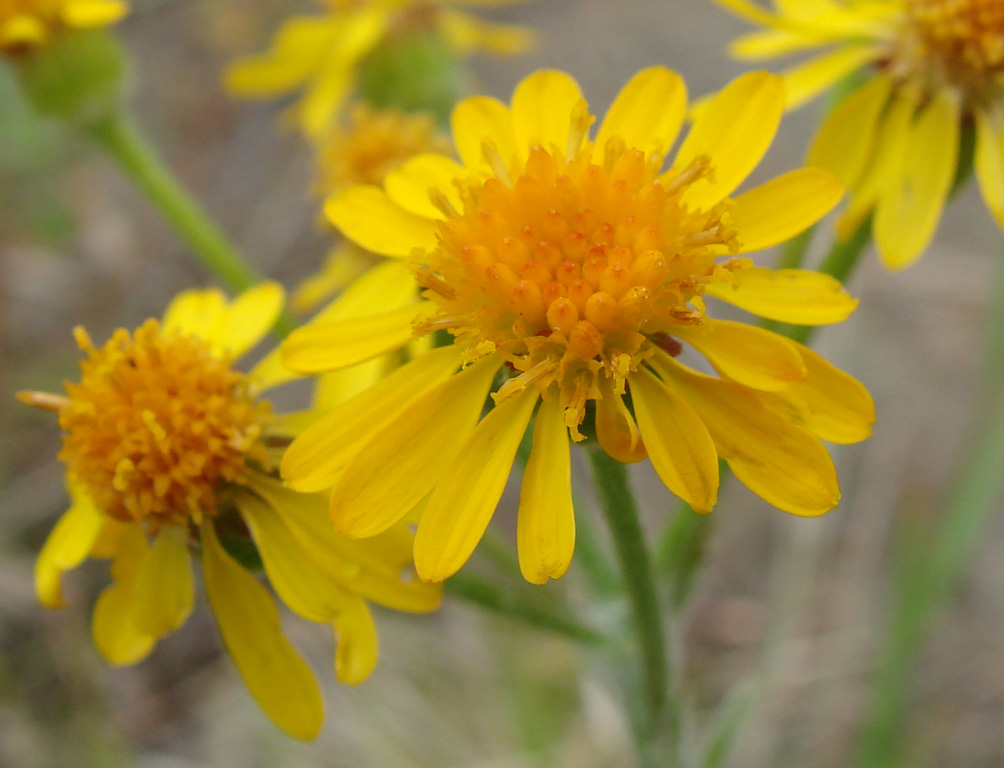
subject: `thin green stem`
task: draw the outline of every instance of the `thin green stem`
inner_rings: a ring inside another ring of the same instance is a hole
[[[179,233],[205,268],[214,275],[232,291],[241,292],[262,280],[243,259],[235,248],[201,208],[182,187],[175,177],[125,114],[120,110],[89,127],[89,134],[118,162],[120,166]]]
[[[634,625],[641,652],[642,675],[647,713],[641,735],[650,740],[657,734],[666,714],[668,689],[670,681],[666,650],[667,642],[649,554],[640,522],[637,505],[630,487],[626,465],[609,457],[602,449],[596,448],[589,451],[595,482],[599,493],[601,506],[611,531],[631,605]]]
[[[777,266],[777,268],[786,269],[796,269],[802,267],[808,249],[811,244],[817,227],[814,225],[793,238],[786,243],[781,253]]]
[[[904,762],[909,739],[904,738],[903,731],[909,707],[912,675],[926,639],[926,632],[944,606],[951,591],[968,564],[989,516],[999,509],[998,502],[1004,489],[1004,474],[1001,470],[1001,457],[1004,453],[1004,327],[1004,265],[1003,261],[985,329],[988,343],[980,391],[984,400],[977,408],[966,457],[960,466],[957,483],[949,497],[938,529],[925,535],[925,545],[911,547],[904,569],[909,576],[903,579],[892,612],[868,723],[857,763],[863,768],[890,768]]]
[[[514,619],[533,628],[558,634],[582,643],[597,644],[604,642],[604,638],[600,632],[557,610],[551,601],[544,601],[527,598],[521,591],[506,591],[500,588],[495,581],[468,573],[457,573],[444,583],[445,592],[451,596],[478,606],[483,609]]]

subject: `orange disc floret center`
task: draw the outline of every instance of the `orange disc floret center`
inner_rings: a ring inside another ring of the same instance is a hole
[[[593,163],[590,145],[571,158],[539,147],[532,149],[524,166],[512,172],[499,166],[493,178],[464,190],[461,212],[444,200],[440,202],[449,213],[441,228],[441,244],[418,275],[441,310],[420,329],[448,328],[460,339],[475,342],[475,350],[497,350],[520,375],[509,382],[499,394],[536,382],[544,391],[556,383],[564,405],[580,420],[585,400],[596,397],[596,377],[601,374],[615,380],[620,392],[626,376],[648,352],[647,337],[669,331],[676,325],[700,323],[704,315],[702,289],[710,279],[723,279],[714,259],[735,248],[725,203],[708,210],[691,210],[680,200],[692,183],[709,172],[704,158],[679,172],[660,174],[661,158],[612,143],[602,164]]]
[[[988,88],[999,85],[1004,72],[1004,0],[908,0],[907,7],[910,35],[915,41],[914,55],[922,63],[936,68],[936,75],[979,95]]]
[[[156,320],[149,320],[132,334],[119,329],[102,349],[95,348],[82,330],[77,330],[78,343],[86,353],[80,383],[67,384],[68,399],[58,412],[64,435],[60,456],[72,474],[85,484],[100,508],[113,517],[127,521],[150,518],[151,523],[198,521],[203,514],[216,514],[218,490],[225,484],[244,482],[249,472],[248,462],[264,460],[261,430],[270,413],[268,404],[256,402],[249,392],[247,377],[213,355],[205,342],[192,336],[164,336]]]

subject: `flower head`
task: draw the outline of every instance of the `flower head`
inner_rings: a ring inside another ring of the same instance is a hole
[[[790,108],[805,102],[865,65],[871,65],[870,76],[829,113],[810,149],[808,163],[832,169],[853,192],[837,230],[845,238],[873,214],[873,230],[879,254],[887,266],[896,270],[912,264],[930,243],[947,200],[959,160],[961,126],[974,119],[976,127],[975,171],[986,203],[998,222],[1004,227],[1004,4],[997,0],[831,0],[809,3],[776,3],[773,12],[750,0],[716,0],[719,4],[767,30],[742,37],[732,45],[733,54],[742,58],[763,59],[823,47],[823,53],[785,72]]]
[[[433,153],[417,157],[387,175],[383,188],[362,186],[344,191],[328,202],[328,216],[351,240],[378,253],[407,260],[425,294],[417,303],[358,319],[311,323],[283,343],[284,359],[291,368],[312,373],[349,365],[408,343],[415,333],[450,332],[453,344],[426,352],[310,427],[293,443],[282,460],[282,474],[294,489],[330,488],[333,520],[350,536],[372,536],[419,505],[424,507],[416,539],[416,564],[423,579],[440,580],[455,572],[471,554],[493,513],[524,432],[536,411],[531,455],[524,478],[519,515],[519,550],[523,573],[532,582],[560,576],[569,564],[574,538],[567,444],[594,432],[602,449],[618,460],[637,461],[648,455],[668,487],[700,512],[716,503],[719,455],[750,488],[780,508],[799,514],[821,514],[836,505],[839,495],[833,464],[818,438],[852,443],[870,434],[872,402],[861,386],[805,348],[764,329],[709,317],[704,299],[711,297],[771,319],[806,324],[839,323],[857,306],[835,280],[812,272],[760,269],[739,255],[781,242],[815,222],[837,203],[842,189],[829,172],[799,169],[733,198],[732,194],[767,151],[785,102],[781,81],[765,73],[746,74],[727,87],[700,116],[667,169],[666,162],[686,114],[686,89],[679,75],[659,67],[640,72],[622,90],[591,140],[592,117],[575,81],[561,72],[537,72],[518,85],[510,106],[483,96],[464,100],[453,111],[453,137],[462,164]],[[719,376],[705,375],[677,359],[685,343],[705,356]],[[489,393],[494,408],[480,418]]]
[[[10,54],[26,51],[44,44],[61,29],[99,27],[113,24],[126,14],[128,7],[125,0],[0,0],[0,51]]]
[[[194,591],[190,547],[201,547],[206,587],[224,640],[250,691],[277,725],[298,738],[312,738],[320,727],[324,712],[314,674],[283,635],[274,601],[225,547],[252,540],[274,589],[292,610],[310,620],[331,624],[338,638],[336,668],[339,678],[352,684],[366,678],[377,660],[375,627],[364,597],[405,611],[433,610],[440,596],[423,585],[400,579],[411,560],[411,535],[400,527],[371,542],[351,542],[336,534],[325,517],[325,498],[288,491],[270,474],[272,442],[282,436],[282,424],[259,394],[269,383],[270,357],[248,375],[232,368],[232,360],[256,344],[273,324],[282,305],[282,292],[276,284],[265,284],[228,303],[218,291],[188,291],[174,300],[161,323],[150,319],[133,333],[119,329],[103,347],[97,348],[81,328],[75,334],[85,355],[80,382],[66,385],[66,396],[23,392],[22,401],[57,413],[63,433],[62,452],[73,503],[52,532],[36,563],[36,586],[40,602],[54,608],[63,604],[61,574],[90,556],[110,558],[113,584],[104,590],[93,612],[93,635],[99,651],[113,664],[130,664],[145,658],[159,638],[182,626],[193,607]]]
[[[240,60],[230,68],[226,80],[229,90],[239,97],[267,98],[293,91],[304,91],[295,108],[297,121],[310,137],[322,136],[353,89],[358,68],[364,59],[388,39],[417,31],[431,31],[440,36],[456,55],[467,56],[481,51],[503,54],[522,52],[530,45],[532,34],[525,28],[488,23],[455,8],[462,5],[483,6],[483,0],[322,0],[328,12],[320,16],[291,17],[277,34],[272,50],[266,54]]]

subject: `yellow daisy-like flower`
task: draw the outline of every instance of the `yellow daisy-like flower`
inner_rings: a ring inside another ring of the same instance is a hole
[[[365,248],[409,263],[424,297],[402,307],[349,320],[310,323],[283,343],[284,362],[305,373],[344,367],[407,344],[417,334],[449,331],[455,343],[424,353],[307,428],[286,452],[280,468],[288,486],[308,492],[331,488],[331,513],[338,528],[354,538],[378,534],[417,507],[422,510],[414,548],[419,576],[441,581],[461,567],[477,545],[497,505],[523,434],[537,412],[518,514],[518,546],[522,573],[532,583],[562,576],[569,565],[574,541],[569,442],[592,432],[609,456],[628,463],[649,456],[668,489],[704,513],[716,503],[719,455],[749,488],[783,510],[802,515],[823,514],[839,501],[836,472],[821,439],[848,444],[868,437],[875,412],[864,387],[805,347],[756,326],[708,317],[704,299],[710,297],[770,319],[810,325],[841,322],[858,303],[831,277],[806,271],[759,269],[740,254],[777,244],[814,223],[838,202],[842,189],[830,172],[798,169],[733,198],[732,193],[755,167],[773,139],[784,107],[782,81],[766,73],[749,73],[726,87],[702,113],[666,170],[666,160],[686,114],[686,88],[677,73],[657,67],[640,72],[622,89],[592,140],[588,134],[592,118],[576,82],[563,72],[541,71],[520,82],[509,106],[486,96],[460,101],[452,116],[453,137],[461,163],[433,153],[416,157],[388,175],[383,188],[360,185],[330,200],[327,215],[347,236]],[[718,375],[709,375],[678,359],[685,343],[701,354]],[[489,393],[495,406],[481,418]]]
[[[532,41],[532,32],[522,27],[489,23],[456,9],[465,6],[512,5],[527,0],[322,0],[328,12],[321,16],[302,16],[291,18],[277,34],[272,49],[266,54],[237,61],[227,72],[227,88],[238,97],[267,98],[298,90],[304,91],[295,108],[299,124],[308,135],[314,137],[322,135],[353,88],[356,69],[362,60],[390,36],[413,30],[434,30],[458,55],[467,56],[481,51],[500,54],[518,53],[528,48]]]
[[[323,195],[328,196],[350,186],[361,184],[380,185],[388,172],[415,155],[431,152],[449,153],[449,140],[437,128],[431,115],[424,113],[409,114],[397,109],[376,109],[361,101],[350,108],[346,124],[332,129],[321,142],[318,155],[319,173],[318,189]],[[292,305],[296,311],[308,311],[329,298],[375,264],[375,257],[354,245],[345,243],[332,252],[319,272],[304,281],[293,296]]]
[[[290,735],[307,740],[317,735],[323,720],[321,693],[311,670],[283,634],[277,609],[266,589],[223,547],[225,542],[254,544],[275,592],[297,615],[331,625],[337,635],[336,670],[340,680],[354,684],[366,679],[377,661],[376,628],[364,597],[402,611],[430,611],[438,605],[439,591],[402,576],[411,565],[412,534],[398,525],[376,540],[351,541],[335,533],[327,518],[325,497],[291,492],[268,472],[274,437],[282,435],[281,421],[258,395],[268,384],[268,361],[247,375],[233,368],[230,362],[258,343],[278,317],[283,301],[282,289],[272,282],[248,291],[230,303],[215,290],[184,292],[171,303],[162,322],[151,319],[132,333],[121,329],[99,349],[80,327],[75,334],[85,355],[80,382],[66,385],[66,396],[29,392],[19,395],[26,403],[56,412],[64,435],[60,458],[65,461],[72,504],[47,539],[35,567],[38,600],[50,608],[63,605],[61,575],[91,557],[110,558],[113,583],[104,590],[93,611],[93,636],[98,650],[111,664],[132,664],[144,658],[159,639],[182,625],[194,606],[191,548],[201,548],[205,585],[224,641],[249,690],[267,715]]]
[[[799,106],[866,64],[873,66],[872,74],[831,112],[821,127],[808,156],[808,163],[832,169],[854,193],[838,226],[841,237],[848,237],[871,213],[877,250],[886,265],[895,270],[911,265],[932,240],[959,164],[960,126],[974,119],[976,128],[975,171],[985,202],[1000,225],[1004,227],[1004,4],[999,0],[774,0],[772,11],[750,0],[714,0],[721,5],[765,29],[734,41],[731,52],[740,58],[761,60],[822,47],[825,52],[783,73],[789,90],[789,107]]]
[[[115,23],[124,16],[129,7],[124,0],[0,0],[0,51],[10,54],[23,52],[44,44],[60,29],[101,27]]]

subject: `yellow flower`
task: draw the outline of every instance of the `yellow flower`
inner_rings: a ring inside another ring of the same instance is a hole
[[[129,8],[125,0],[0,0],[0,51],[11,54],[26,51],[46,43],[53,34],[64,28],[87,28],[105,26],[115,23],[124,16]]]
[[[327,196],[349,186],[361,184],[381,184],[389,171],[415,155],[433,151],[449,153],[449,140],[439,132],[431,115],[424,113],[410,114],[394,109],[376,109],[360,101],[350,108],[346,124],[335,128],[326,134],[319,147],[319,191]],[[329,298],[376,262],[373,256],[351,244],[343,244],[331,253],[319,272],[304,281],[293,296],[292,304],[295,311],[308,311]]]
[[[871,213],[877,250],[888,268],[899,269],[912,264],[932,241],[958,165],[961,125],[976,121],[975,171],[985,202],[1000,225],[1004,227],[1004,2],[991,0],[775,0],[773,12],[750,0],[716,0],[719,4],[767,30],[749,34],[733,42],[732,53],[740,58],[760,60],[822,47],[825,52],[783,73],[789,90],[789,108],[802,104],[866,64],[873,65],[868,77],[830,113],[820,129],[808,156],[808,163],[832,169],[854,192],[838,226],[841,237],[848,237]]]
[[[238,97],[267,98],[297,90],[304,91],[295,108],[298,122],[309,136],[316,137],[324,132],[353,88],[357,66],[388,37],[413,29],[431,29],[441,36],[455,53],[464,57],[480,51],[502,54],[519,53],[530,45],[533,36],[526,28],[488,23],[458,10],[454,6],[509,5],[527,0],[321,0],[328,9],[325,15],[292,17],[278,33],[268,54],[238,60],[227,72],[227,88]]]
[[[144,658],[159,639],[183,625],[194,605],[191,547],[201,547],[205,585],[225,643],[248,688],[268,716],[291,736],[307,739],[315,737],[323,721],[321,694],[312,672],[282,632],[277,608],[266,590],[220,542],[254,543],[275,592],[294,612],[310,620],[330,624],[337,636],[336,669],[339,679],[354,685],[367,677],[377,661],[376,629],[364,597],[402,611],[434,610],[441,596],[416,580],[406,583],[401,576],[411,564],[412,535],[402,525],[369,542],[353,542],[336,534],[326,516],[326,497],[290,491],[268,472],[281,421],[258,395],[269,384],[270,357],[248,375],[235,370],[230,362],[258,343],[275,321],[284,302],[280,286],[268,282],[228,303],[217,290],[183,292],[170,304],[163,321],[149,320],[132,333],[119,329],[105,346],[97,348],[80,327],[75,334],[85,355],[80,382],[66,385],[66,396],[29,392],[19,395],[24,402],[58,413],[72,504],[48,538],[36,563],[36,588],[40,602],[52,608],[63,605],[61,575],[90,557],[110,558],[113,583],[102,592],[93,612],[93,636],[98,650],[111,664],[132,664]]]
[[[810,325],[842,322],[857,305],[834,279],[808,271],[763,269],[736,255],[782,242],[815,222],[839,202],[841,185],[827,171],[801,168],[732,198],[774,139],[785,98],[780,79],[762,72],[742,76],[723,90],[698,119],[667,170],[663,170],[686,113],[686,89],[678,74],[658,67],[640,72],[622,89],[592,141],[588,137],[592,117],[575,81],[563,72],[541,71],[520,82],[509,105],[479,96],[459,102],[452,116],[453,139],[462,164],[435,153],[417,157],[388,174],[383,188],[362,185],[340,193],[326,206],[330,219],[355,243],[411,266],[424,298],[402,307],[353,319],[313,322],[291,335],[282,346],[286,365],[307,373],[348,366],[407,344],[416,332],[449,331],[455,343],[427,351],[314,423],[288,448],[280,468],[289,486],[307,492],[331,488],[331,516],[350,537],[374,536],[416,508],[422,510],[415,545],[417,571],[424,580],[444,580],[467,561],[494,513],[523,434],[537,411],[518,514],[518,548],[523,575],[534,583],[561,576],[569,565],[574,541],[569,442],[593,431],[605,452],[626,463],[648,456],[668,488],[701,512],[716,503],[719,455],[751,490],[785,511],[811,516],[834,508],[839,498],[836,472],[820,438],[842,444],[867,438],[874,415],[870,397],[860,384],[801,345],[751,325],[707,317],[706,296],[771,319]],[[703,355],[719,376],[708,375],[677,359],[684,343]],[[490,392],[495,406],[480,418]]]

